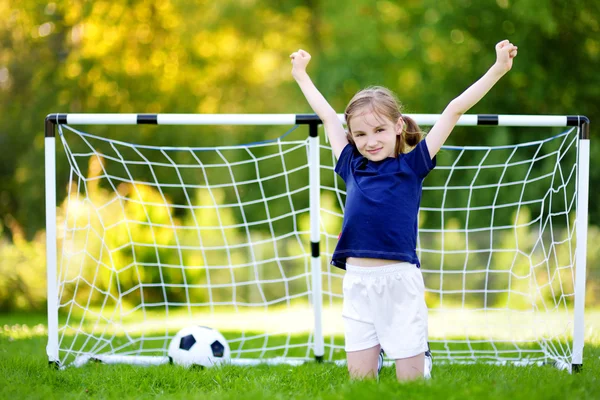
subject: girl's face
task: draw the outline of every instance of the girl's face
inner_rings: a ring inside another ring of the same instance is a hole
[[[397,121],[393,121],[381,116],[373,111],[366,111],[351,119],[351,130],[353,139],[359,152],[370,161],[381,161],[389,157],[396,157],[395,150],[397,137],[401,134],[403,126],[402,118]]]

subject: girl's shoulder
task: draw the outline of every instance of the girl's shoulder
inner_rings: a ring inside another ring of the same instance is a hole
[[[405,153],[401,156],[403,162],[410,166],[417,176],[423,178],[435,167],[436,163],[435,157],[432,159],[425,139],[423,139],[415,145],[409,152]]]

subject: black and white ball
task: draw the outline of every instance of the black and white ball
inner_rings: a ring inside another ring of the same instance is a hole
[[[173,364],[180,365],[187,367],[195,366],[210,367],[229,362],[231,357],[229,345],[226,340],[220,332],[212,328],[201,326],[192,326],[181,329],[172,339],[168,350],[168,356]]]

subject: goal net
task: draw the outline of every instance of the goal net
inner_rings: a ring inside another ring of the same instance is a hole
[[[156,146],[151,143],[128,143],[76,129],[78,123],[103,123],[101,116],[54,115],[63,154],[57,160],[68,163],[67,194],[52,212],[54,170],[53,149],[47,151],[47,218],[49,257],[49,359],[62,366],[80,365],[91,359],[107,362],[165,363],[169,341],[180,328],[196,324],[218,328],[230,342],[233,363],[280,362],[295,363],[313,359],[336,361],[344,359],[341,312],[343,272],[329,264],[341,228],[345,198],[344,182],[334,174],[335,159],[323,135],[317,136],[317,119],[292,119],[310,125],[311,137],[297,124],[277,139],[256,143],[210,147]],[[576,238],[587,233],[587,165],[582,179],[582,145],[580,123],[574,126],[540,140],[502,146],[444,147],[437,157],[437,166],[425,180],[419,219],[418,252],[426,285],[430,344],[436,362],[551,363],[570,370],[572,364],[581,365],[583,288],[585,272],[585,246],[578,246]],[[196,116],[190,124],[215,124],[209,116]],[[141,123],[142,117],[130,122],[114,118],[106,123]],[[53,136],[47,134],[47,148],[55,147]],[[575,125],[566,116],[558,125]]]

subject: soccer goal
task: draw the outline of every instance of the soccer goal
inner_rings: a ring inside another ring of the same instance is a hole
[[[90,360],[112,363],[160,364],[168,362],[168,343],[180,328],[196,324],[216,328],[228,339],[233,362],[241,364],[344,360],[341,312],[343,272],[328,264],[341,228],[345,198],[344,182],[334,174],[335,159],[315,115],[75,114],[50,114],[45,121],[46,202],[49,362],[60,366],[81,365]],[[495,146],[445,146],[438,155],[437,168],[425,179],[419,221],[418,251],[426,285],[426,300],[430,311],[429,332],[431,348],[436,362],[518,364],[552,364],[571,371],[582,366],[589,167],[589,121],[578,116],[465,115],[459,120],[456,135],[466,135],[461,129],[497,137]],[[230,145],[200,146],[184,144],[190,128],[195,135],[222,135],[222,129],[235,129],[239,126],[275,126],[282,133],[276,139],[242,144],[232,132]],[[157,138],[137,133],[136,144],[111,131],[114,125],[146,125],[170,125],[169,136],[176,145],[157,145]],[[421,127],[434,124],[439,115],[412,114]],[[508,143],[507,127],[519,127],[521,143]],[[187,134],[178,136],[177,127],[188,126]],[[526,138],[532,131],[539,132],[536,140]]]

